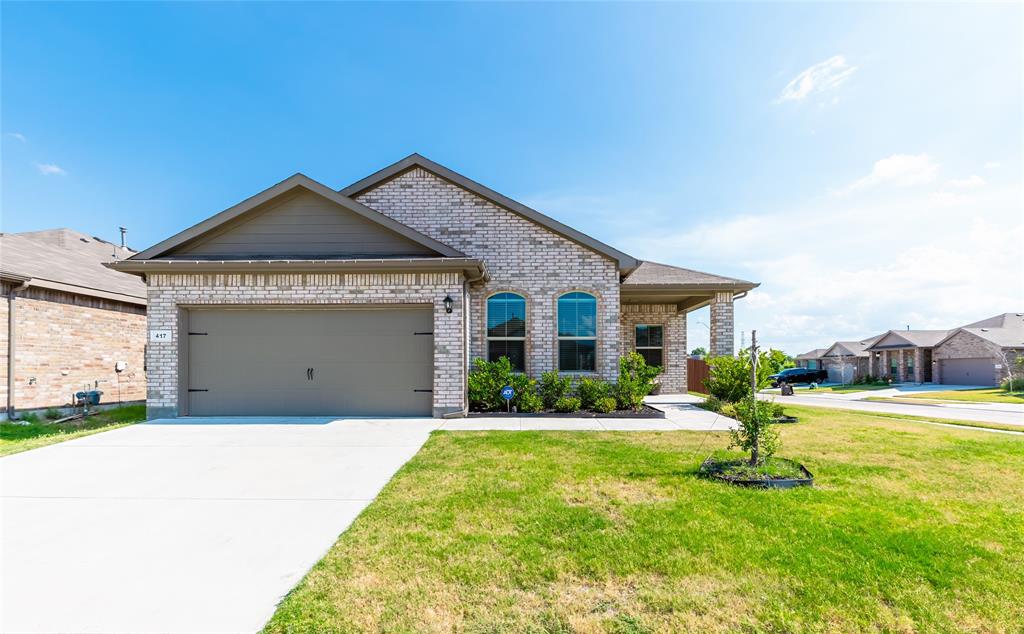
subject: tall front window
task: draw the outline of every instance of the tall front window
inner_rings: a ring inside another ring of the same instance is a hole
[[[596,298],[588,293],[578,292],[570,292],[558,298],[557,313],[559,370],[569,372],[591,372],[596,370],[596,315],[597,305]]]
[[[659,325],[637,325],[635,328],[635,348],[638,353],[643,356],[648,365],[661,367],[663,364],[663,326]]]
[[[515,293],[504,292],[491,296],[487,301],[487,335],[488,361],[495,361],[502,357],[508,358],[514,371],[525,372],[526,303],[525,298]]]

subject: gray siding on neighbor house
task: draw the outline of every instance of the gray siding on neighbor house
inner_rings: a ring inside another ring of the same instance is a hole
[[[438,255],[434,251],[351,211],[309,190],[300,189],[242,215],[209,234],[183,245],[174,251],[175,256],[242,258],[265,256],[342,257],[365,256],[373,257],[420,256]]]

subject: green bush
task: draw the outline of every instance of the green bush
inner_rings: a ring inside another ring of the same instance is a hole
[[[725,356],[718,356],[709,360],[710,377],[703,382],[709,394],[725,402],[736,402],[749,395],[751,391],[751,373],[750,356],[748,351],[744,351],[739,357]],[[770,382],[771,367],[766,353],[762,352],[759,356],[757,377],[758,389],[766,388]]]
[[[1024,390],[1024,377],[1011,377],[1002,381],[1000,385],[1002,390],[1010,393],[1017,392]]]
[[[27,423],[36,424],[40,422],[40,419],[37,413],[30,412],[28,413],[21,414],[18,418],[19,421]]]
[[[61,412],[54,408],[49,408],[44,412],[44,417],[50,420],[55,420],[61,418]]]
[[[537,391],[537,382],[531,379],[527,379],[529,386],[522,390],[516,388],[516,395],[512,402],[519,412],[528,413],[534,413],[542,411],[543,407],[543,403],[541,398]],[[524,378],[527,378],[523,375],[518,375]]]
[[[554,408],[557,401],[571,394],[572,382],[571,376],[561,377],[557,371],[549,371],[542,373],[539,388],[544,407],[548,409]]]
[[[579,398],[567,396],[558,399],[554,404],[554,409],[558,412],[563,413],[567,413],[579,411],[581,407],[581,402]]]
[[[708,395],[705,399],[699,406],[707,411],[720,412],[724,403],[717,397],[713,395]]]
[[[576,387],[576,393],[580,400],[583,409],[594,409],[597,402],[611,395],[611,386],[607,383],[600,379],[590,378],[585,377],[580,379]]]
[[[642,407],[644,398],[654,389],[654,380],[661,372],[661,367],[649,366],[640,354],[633,352],[619,359],[619,375],[615,390],[615,395],[619,408],[638,410]]]
[[[594,402],[592,407],[593,411],[600,413],[609,413],[615,411],[617,407],[617,402],[615,398],[609,396],[607,397],[603,397]]]
[[[480,359],[474,360],[474,369],[470,372],[468,380],[468,393],[470,408],[476,411],[503,411],[510,405],[522,412],[535,412],[541,409],[540,399],[537,393],[537,382],[523,374],[513,372],[509,360],[503,356],[498,361],[490,362]],[[515,395],[510,404],[506,404],[505,399],[500,396],[501,389],[508,384],[515,390]]]

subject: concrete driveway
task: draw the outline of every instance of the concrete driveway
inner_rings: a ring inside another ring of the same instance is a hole
[[[322,556],[404,462],[413,456],[440,422],[432,419],[354,420],[246,418],[156,421],[86,437],[0,459],[2,549],[0,555],[0,632],[252,632],[261,629],[278,602]]]

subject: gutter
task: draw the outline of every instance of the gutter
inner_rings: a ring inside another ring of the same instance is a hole
[[[446,258],[432,259],[423,258],[413,259],[396,259],[300,260],[278,259],[216,260],[122,260],[103,264],[109,268],[122,272],[143,275],[154,272],[169,273],[229,272],[248,273],[260,271],[321,271],[344,272],[360,271],[389,272],[406,272],[413,270],[440,272],[461,272],[473,281],[486,278],[487,272],[483,261],[471,258]]]
[[[6,411],[8,420],[14,420],[15,410],[15,399],[16,341],[16,304],[15,300],[18,293],[27,289],[31,283],[31,278],[22,278],[20,284],[11,288],[7,294],[8,308],[8,337],[7,394]]]

